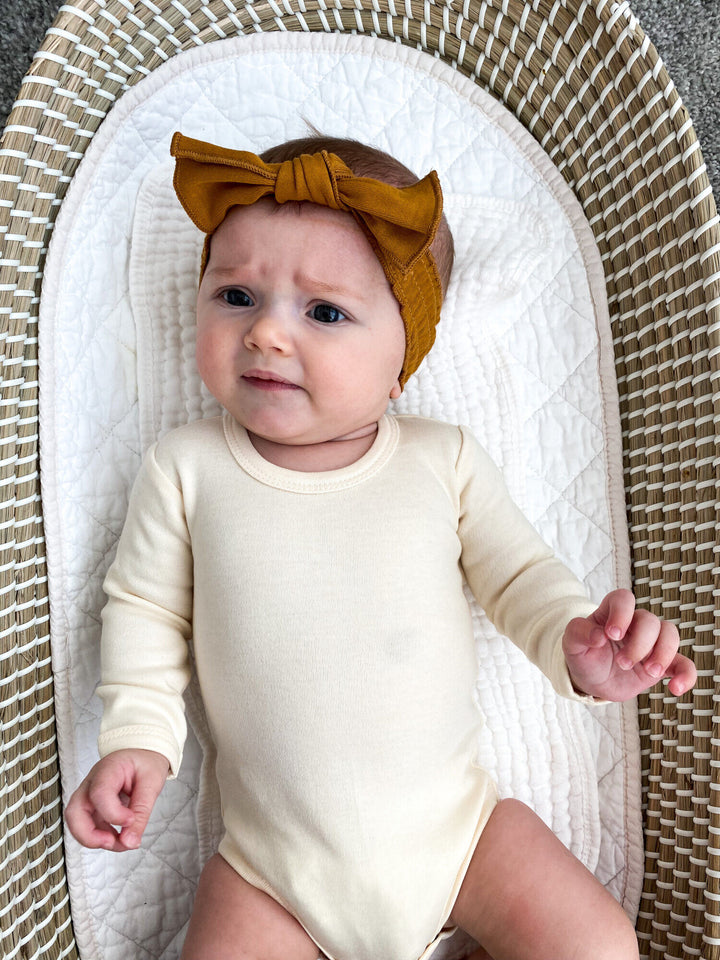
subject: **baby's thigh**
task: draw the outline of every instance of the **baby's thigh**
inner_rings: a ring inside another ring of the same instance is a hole
[[[573,960],[590,955],[596,960],[638,960],[638,947],[634,929],[621,907],[589,871],[565,847],[530,808],[518,801],[504,800],[494,810],[481,836],[452,912],[452,922],[478,940],[494,960],[534,960],[538,957],[551,957],[555,960]]]
[[[302,927],[286,910],[271,897],[241,878],[220,855],[215,855],[207,863],[201,875],[186,939],[180,960],[317,960],[319,951]]]

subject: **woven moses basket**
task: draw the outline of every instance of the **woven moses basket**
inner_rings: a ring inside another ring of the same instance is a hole
[[[504,102],[538,140],[580,198],[604,262],[621,402],[627,506],[635,588],[640,604],[679,624],[684,651],[695,656],[699,677],[696,689],[680,701],[665,695],[662,684],[640,702],[645,838],[645,884],[637,926],[643,956],[720,958],[720,733],[716,711],[715,660],[720,638],[718,562],[720,393],[720,227],[694,130],[663,65],[625,3],[602,0],[403,0],[257,0],[242,6],[239,0],[76,0],[63,6],[23,83],[0,147],[2,394],[0,477],[2,512],[0,675],[0,949],[6,959],[77,957],[64,875],[62,809],[55,742],[46,575],[38,464],[37,321],[45,251],[60,202],[92,136],[119,97],[158,65],[194,46],[262,31],[357,32],[423,49],[446,61]]]

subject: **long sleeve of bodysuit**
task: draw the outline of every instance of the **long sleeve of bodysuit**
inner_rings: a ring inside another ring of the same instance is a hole
[[[461,563],[468,583],[475,597],[499,632],[510,638],[551,681],[557,692],[572,699],[578,698],[570,680],[562,648],[562,636],[569,621],[575,617],[588,617],[598,606],[588,599],[582,584],[552,552],[510,497],[498,469],[472,435],[461,427],[462,445],[457,463],[460,504],[458,533],[462,544]]]
[[[190,676],[188,644],[191,635],[193,576],[192,556],[181,492],[160,469],[155,458],[155,448],[151,448],[144,461],[132,492],[127,518],[114,560],[103,586],[109,599],[103,611],[102,677],[98,690],[104,709],[98,748],[102,756],[119,749],[133,747],[155,750],[168,758],[173,776],[179,768],[186,732],[182,694]]]

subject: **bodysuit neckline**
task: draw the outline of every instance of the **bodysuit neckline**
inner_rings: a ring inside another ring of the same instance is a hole
[[[370,449],[356,462],[340,469],[317,472],[297,471],[275,465],[264,459],[254,447],[246,430],[226,411],[223,415],[223,429],[228,446],[234,458],[242,469],[253,478],[266,485],[289,492],[310,494],[325,493],[347,489],[371,478],[387,463],[396,449],[399,437],[399,425],[393,416],[386,414],[378,421],[378,432]]]

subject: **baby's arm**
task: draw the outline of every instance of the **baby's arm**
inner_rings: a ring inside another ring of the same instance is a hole
[[[182,495],[160,467],[154,449],[149,450],[135,483],[117,552],[103,585],[109,601],[102,612],[101,681],[96,692],[104,705],[99,741],[101,757],[127,749],[157,751],[169,760],[173,776],[179,770],[186,733],[183,692],[190,677],[189,642],[192,633],[193,579],[193,560]]]
[[[192,600],[192,558],[181,493],[159,468],[153,448],[147,455],[134,486],[126,521],[115,559],[103,584],[109,599],[102,615],[102,679],[97,691],[104,705],[99,743],[102,759],[94,766],[71,798],[66,812],[68,827],[81,844],[120,852],[138,847],[152,808],[169,773],[176,774],[180,765],[185,734],[183,690],[189,678],[188,642],[191,632]]]
[[[556,557],[511,498],[500,471],[474,437],[465,428],[461,428],[462,444],[456,467],[459,485],[459,516],[458,533],[462,547],[461,566],[474,596],[498,631],[513,641],[550,680],[558,693],[569,698],[578,697],[567,669],[561,643],[563,633],[569,621],[590,616],[597,606],[588,600],[583,584]]]
[[[463,429],[463,445],[457,466],[461,487],[459,532],[463,548],[462,565],[472,591],[499,631],[513,640],[550,679],[558,692],[565,696],[585,695],[608,700],[626,700],[655,684],[662,676],[670,677],[669,692],[678,696],[692,688],[697,675],[693,663],[679,653],[677,628],[646,611],[636,609],[634,595],[628,590],[611,591],[599,607],[588,599],[583,585],[551,552],[513,502],[496,467],[474,438]]]
[[[596,697],[613,701],[624,701],[651,687],[663,677],[669,678],[668,689],[673,696],[681,696],[694,686],[698,675],[693,662],[678,652],[679,635],[675,626],[642,609],[636,609],[635,598],[629,590],[617,590],[608,594],[594,613],[585,618],[576,618],[570,621],[563,636],[563,648],[570,675],[576,690]]]
[[[143,749],[129,749],[114,752],[101,759],[91,770],[71,797],[66,810],[66,821],[71,832],[77,841],[90,848],[102,848],[116,852],[130,850],[138,847],[156,800],[167,778],[170,762],[161,754]]]

